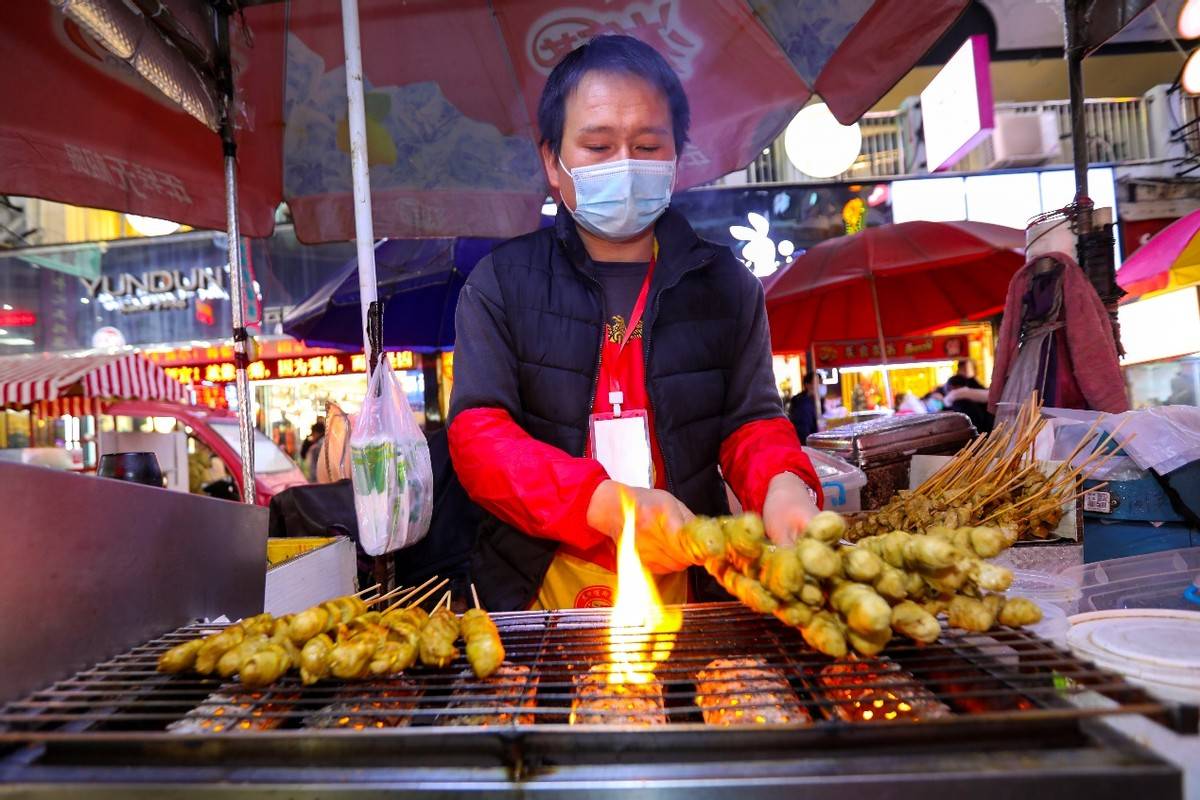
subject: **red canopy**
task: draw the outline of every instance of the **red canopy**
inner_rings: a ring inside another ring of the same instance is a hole
[[[87,398],[153,399],[186,403],[191,401],[190,390],[178,381],[168,376],[162,368],[139,353],[131,352],[106,353],[84,352],[9,356],[0,358],[0,404],[21,406],[64,397],[68,392]]]
[[[375,235],[391,237],[510,236],[534,227],[546,189],[536,145],[535,108],[546,74],[567,52],[590,37],[607,33],[632,34],[658,48],[681,76],[693,107],[692,143],[680,157],[679,187],[704,183],[746,165],[773,139],[816,90],[842,122],[854,121],[896,83],[957,18],[969,0],[842,0],[838,3],[753,0],[453,0],[359,0]],[[211,125],[212,98],[200,90],[187,94],[199,79],[187,64],[175,72],[147,68],[147,59],[177,55],[177,47],[158,44],[154,27],[168,17],[192,29],[188,49],[211,54],[204,28],[209,6],[204,0],[163,0],[169,14],[149,24],[121,0],[101,0],[124,27],[129,52],[111,52],[50,2],[0,2],[0,45],[7,71],[0,87],[0,192],[161,217],[204,228],[226,228],[221,146],[216,135],[136,74],[131,63],[154,76],[163,91],[179,90]],[[293,0],[243,8],[231,40],[236,77],[240,207],[243,235],[269,236],[279,203],[288,200],[300,240],[311,242],[354,238],[342,30],[336,1]]]
[[[1002,311],[1010,278],[1023,263],[1024,232],[987,223],[914,221],[868,228],[860,233],[819,243],[765,282],[773,348],[780,352],[801,352],[817,340],[872,340],[882,336],[903,336],[994,314]],[[872,281],[878,295],[881,330],[876,320]]]

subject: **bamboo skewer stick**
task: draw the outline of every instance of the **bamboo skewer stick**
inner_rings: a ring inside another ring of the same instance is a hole
[[[382,583],[375,583],[375,584],[351,595],[353,597],[358,597],[366,594],[381,587]]]
[[[380,613],[385,614],[406,603],[411,598],[428,586],[429,584],[438,580],[438,576],[435,575],[420,585],[409,590],[405,590],[405,594],[399,598]]]
[[[426,593],[416,600],[409,602],[406,608],[412,608],[420,605],[435,593],[443,588],[449,581],[448,577],[447,579],[442,579],[440,583],[429,589]],[[388,608],[384,613],[386,613],[408,602],[407,598],[399,602]],[[420,591],[420,586],[419,588],[413,591]]]
[[[1105,451],[1097,449],[1086,460],[1060,480],[1055,483],[1055,490],[1060,489],[1071,483],[1087,469],[1087,474],[1079,478],[1080,482],[1086,481],[1116,455],[1117,451]],[[1130,435],[1125,441],[1126,445],[1136,437],[1136,433]]]
[[[443,603],[445,603],[447,608],[451,607],[450,606],[451,598],[451,592],[447,591],[439,600],[433,609],[435,612],[441,608]]]
[[[475,585],[472,581],[470,585],[472,599],[473,597],[474,606],[477,610],[481,608],[481,606]]]
[[[1089,444],[1093,442],[1096,434],[1096,430],[1104,418],[1101,416],[1096,419],[1071,453],[1059,466],[1053,474],[1056,474],[1063,469],[1069,466],[1084,448]]]
[[[954,474],[954,467],[960,464],[968,463],[974,451],[986,443],[987,436],[980,436],[975,439],[964,449],[950,459],[929,478],[918,487],[917,491],[924,494],[928,494],[941,486],[945,479]]]
[[[410,591],[404,587],[400,587],[382,595],[372,598],[365,603],[368,607],[389,599],[401,593]]]

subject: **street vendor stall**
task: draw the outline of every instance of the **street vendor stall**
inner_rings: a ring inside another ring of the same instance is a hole
[[[1030,600],[1005,594],[1009,572],[990,561],[1011,543],[1000,527],[868,537],[846,545],[847,522],[832,512],[810,521],[797,545],[770,545],[757,516],[695,518],[672,543],[677,558],[715,579],[742,602],[663,607],[633,545],[637,508],[625,503],[616,607],[488,614],[474,592],[442,593],[442,586],[371,587],[275,617],[231,590],[255,584],[264,557],[253,508],[171,504],[159,489],[123,486],[109,498],[118,525],[89,526],[86,511],[109,507],[92,497],[63,517],[81,536],[68,540],[140,566],[120,574],[52,553],[66,598],[41,602],[34,653],[43,656],[15,682],[0,670],[0,792],[66,797],[205,795],[332,797],[379,793],[433,796],[700,796],[875,793],[921,799],[943,790],[982,799],[1020,795],[1031,800],[1181,795],[1181,768],[1096,717],[1144,715],[1181,728],[1196,721],[1023,630],[1042,614]],[[314,159],[245,158],[249,170],[280,168],[301,187],[292,211],[314,223],[317,237],[354,228],[359,250],[360,301],[369,357],[381,349],[383,320],[375,294],[371,175],[414,166],[374,207],[406,226],[458,224],[457,210],[501,226],[514,224],[531,193],[468,181],[439,186],[436,157],[469,155],[446,174],[510,175],[530,144],[522,102],[569,45],[600,31],[628,30],[659,43],[686,76],[710,79],[722,91],[703,91],[710,126],[680,161],[684,184],[750,159],[816,88],[847,121],[869,106],[951,23],[964,2],[807,4],[719,2],[529,3],[364,2],[366,27],[388,45],[377,53],[361,52],[357,0],[344,0],[340,32],[326,3],[296,1],[290,19],[307,22],[287,33],[289,68],[266,83],[290,92],[288,132]],[[236,101],[230,54],[232,3],[218,3],[212,52],[180,34],[182,3],[57,0],[92,51],[94,40],[222,135],[231,275],[240,276]],[[57,541],[52,514],[19,518],[21,537],[0,537],[0,581],[7,612],[40,593],[31,578],[32,542]],[[355,452],[383,507],[399,458],[386,440]],[[247,390],[248,333],[239,311],[233,319],[243,446],[250,447]],[[429,76],[467,63],[471,87],[508,87],[500,100],[441,88]],[[29,468],[0,466],[0,484],[11,498],[25,480],[66,497],[79,484],[39,482]],[[370,77],[372,58],[415,66],[399,87]],[[196,191],[194,209],[176,196],[168,214],[217,216],[212,192]],[[161,31],[187,59],[182,76],[155,63]],[[99,181],[91,147],[68,166]],[[277,134],[276,118],[250,110],[245,125]],[[41,36],[33,50],[53,69],[56,37]],[[105,546],[129,524],[140,525],[134,547]],[[186,580],[153,567],[166,550]],[[281,9],[249,5],[251,25]],[[462,108],[496,124],[460,124]],[[28,627],[9,624],[1,653]],[[472,146],[479,134],[510,157]],[[436,139],[396,141],[392,129]],[[124,183],[105,203],[129,202]],[[217,102],[202,90],[214,72]],[[154,491],[146,518],[132,516]]]
[[[188,403],[192,400],[190,391],[144,355],[134,352],[83,352],[0,357],[0,404],[5,410],[0,449],[17,460],[39,459],[36,453],[20,454],[24,448],[65,449],[76,468],[94,468],[98,457],[95,419],[112,400],[161,400],[176,403]]]

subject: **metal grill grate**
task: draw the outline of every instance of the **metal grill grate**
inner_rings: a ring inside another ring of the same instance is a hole
[[[587,721],[590,725],[673,726],[786,725],[835,728],[923,721],[944,724],[983,719],[1020,720],[1030,724],[1107,713],[1152,713],[1162,709],[1110,673],[1102,672],[1026,632],[1003,629],[983,636],[947,631],[936,644],[921,647],[897,641],[879,658],[833,661],[810,650],[797,632],[735,604],[686,605],[670,657],[656,666],[653,681],[634,690],[605,681],[609,652],[607,609],[494,614],[508,653],[508,666],[487,681],[474,678],[463,659],[445,670],[414,669],[393,679],[356,683],[326,682],[304,688],[292,675],[266,690],[248,694],[235,683],[186,675],[166,676],[155,673],[156,658],[168,647],[215,630],[202,624],[185,627],[0,708],[0,741],[31,741],[111,735],[172,736],[266,730],[309,735],[332,728],[363,732],[381,728],[442,729],[451,726],[529,727]],[[1118,703],[1104,710],[1075,708],[1066,697],[1081,691],[1101,692]],[[645,640],[643,633],[623,634],[624,643]]]

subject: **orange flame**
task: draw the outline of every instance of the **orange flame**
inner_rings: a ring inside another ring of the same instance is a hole
[[[653,578],[641,562],[636,543],[636,505],[632,496],[622,491],[623,529],[618,543],[617,566],[617,592],[610,619],[609,650],[611,661],[608,678],[609,684],[643,684],[652,681],[655,665],[668,657],[673,647],[676,633],[681,625],[681,611],[677,608],[664,608]]]

